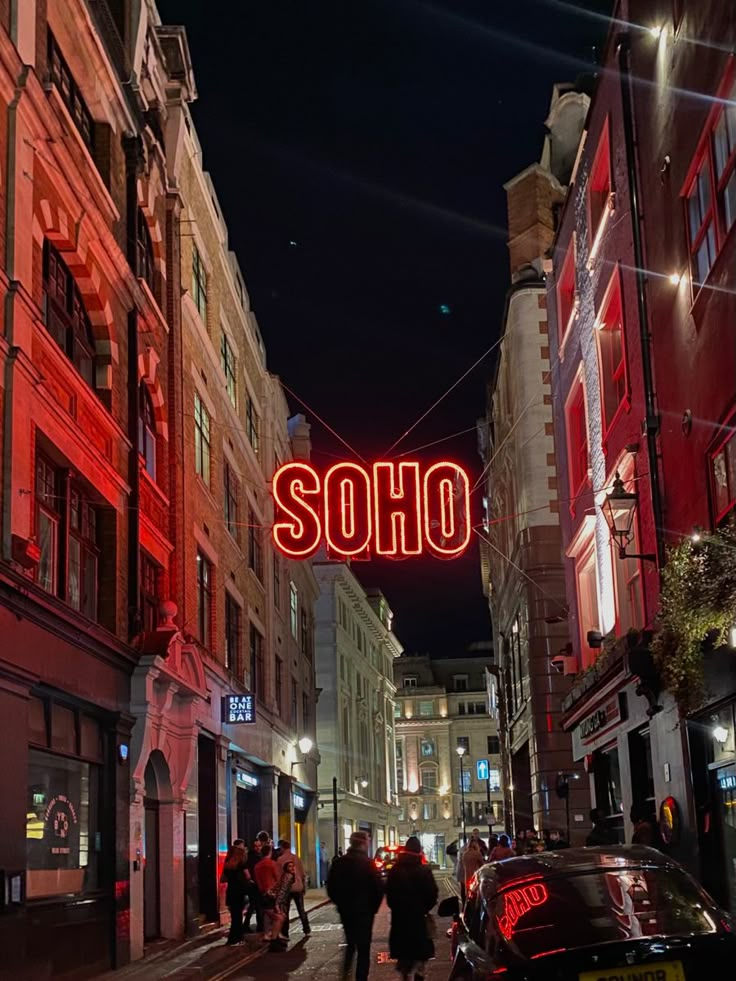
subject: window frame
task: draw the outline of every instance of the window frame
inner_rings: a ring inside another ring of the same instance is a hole
[[[221,336],[221,364],[226,381],[226,391],[229,399],[233,407],[237,409],[237,360],[227,332],[223,328]]]
[[[80,376],[92,391],[96,391],[96,346],[91,324],[80,289],[60,252],[48,239],[44,239],[42,254],[42,277],[43,321],[45,328]],[[88,375],[84,371],[85,363],[89,365]]]
[[[210,649],[212,638],[212,607],[214,566],[199,547],[196,552],[197,572],[196,576],[197,598],[197,626],[199,643],[206,649]]]
[[[249,623],[249,646],[251,679],[250,677],[250,689],[260,702],[265,702],[266,688],[265,680],[264,636],[253,621]]]
[[[587,640],[587,634],[589,630],[600,630],[599,574],[595,536],[592,532],[580,545],[574,556],[574,573],[578,620],[578,628],[581,656],[580,669],[584,670],[594,664],[601,651],[595,648],[591,648]],[[583,575],[592,574],[594,586],[596,621],[594,625],[587,625],[587,602],[582,602],[581,579]],[[586,618],[582,615],[585,606]]]
[[[136,250],[137,272],[138,277],[146,283],[151,293],[155,295],[155,256],[152,237],[147,219],[141,207],[138,205],[136,223]]]
[[[290,631],[293,639],[298,640],[298,589],[295,583],[290,580],[289,585],[289,613]]]
[[[234,674],[238,675],[241,662],[242,624],[242,606],[226,588],[225,592],[224,655],[224,666]]]
[[[195,471],[209,490],[211,484],[211,419],[206,404],[197,391],[194,392],[194,430]]]
[[[139,387],[138,425],[138,451],[146,472],[155,483],[157,470],[157,435],[155,413],[151,394],[145,380],[141,380]]]
[[[259,455],[259,436],[260,418],[253,398],[249,391],[246,401],[246,434],[255,454]]]
[[[568,460],[568,473],[570,497],[570,512],[574,515],[576,508],[576,499],[582,495],[589,483],[590,453],[588,426],[587,397],[585,381],[581,365],[570,388],[565,403],[565,423],[566,445]],[[585,437],[585,464],[581,467],[583,445],[582,440],[583,433]],[[577,449],[573,453],[573,430],[577,436]]]
[[[736,225],[736,111],[728,97],[736,97],[736,56],[731,55],[718,87],[681,192],[690,271],[691,295],[693,302],[709,280],[727,241],[734,232]],[[719,177],[717,170],[716,136],[721,123],[730,111],[733,111],[733,145]],[[730,226],[726,224],[723,200],[726,190],[733,180],[734,210]],[[697,260],[701,249],[705,244],[712,252],[707,270],[701,279]],[[699,179],[704,172],[708,187],[708,207],[703,209]],[[697,191],[699,206],[699,222],[697,230],[693,228],[693,215],[691,205]],[[712,228],[712,241],[708,236]]]
[[[708,479],[711,501],[711,511],[714,525],[719,526],[728,521],[729,517],[736,507],[736,425],[736,409],[732,409],[721,426],[707,453],[708,473]],[[729,500],[725,507],[720,506],[718,502],[718,485],[715,466],[716,460],[722,453],[724,460],[724,472]],[[731,487],[731,473],[733,469],[733,487]],[[728,450],[733,443],[733,452]],[[729,464],[731,457],[734,462]]]
[[[610,131],[610,119],[606,117],[599,138],[586,186],[586,210],[589,254],[588,261],[588,269],[592,268],[596,260],[601,241],[613,204],[614,197],[613,172]],[[601,200],[596,200],[594,194]]]
[[[249,507],[248,516],[248,564],[249,568],[254,574],[259,582],[263,583],[264,569],[264,565],[263,530],[252,507]]]
[[[53,84],[73,121],[82,140],[90,154],[94,154],[95,123],[73,75],[50,28],[47,28],[47,63],[48,77]]]
[[[229,460],[225,457],[223,465],[223,508],[226,530],[236,542],[239,541],[239,480]]]
[[[192,298],[196,309],[203,323],[207,326],[207,310],[208,298],[207,294],[208,284],[208,271],[201,252],[196,242],[193,242],[192,249]]]
[[[623,303],[623,288],[621,267],[617,266],[606,288],[601,305],[601,311],[595,322],[595,329],[601,405],[602,439],[605,448],[610,434],[621,415],[631,409],[630,379],[628,365],[625,321]],[[620,360],[615,366],[609,364],[609,352],[603,338],[614,332],[611,322],[616,322],[620,339]],[[608,394],[610,386],[615,389],[619,381],[621,385],[621,391],[616,405],[611,412]]]
[[[146,632],[153,632],[158,627],[159,597],[159,579],[162,568],[146,553],[141,550],[140,557],[140,613],[142,629]]]

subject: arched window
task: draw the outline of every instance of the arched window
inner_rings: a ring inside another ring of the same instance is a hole
[[[95,347],[91,326],[81,294],[70,272],[57,250],[46,240],[43,251],[43,285],[44,315],[46,328],[90,387],[95,388]]]
[[[145,462],[145,469],[152,479],[156,479],[156,427],[152,400],[146,382],[141,382],[139,389],[139,413],[138,436],[138,449]]]

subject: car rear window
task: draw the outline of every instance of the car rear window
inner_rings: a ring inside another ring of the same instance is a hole
[[[716,932],[717,926],[704,904],[704,897],[685,875],[675,870],[636,870],[614,869],[521,883],[498,894],[493,901],[493,913],[498,931],[488,931],[487,940],[491,945],[502,937],[524,957],[531,958],[553,951],[663,934],[703,934]]]
[[[385,848],[381,847],[376,852],[374,857],[378,860],[385,862],[391,858],[396,858],[396,851],[389,848]]]

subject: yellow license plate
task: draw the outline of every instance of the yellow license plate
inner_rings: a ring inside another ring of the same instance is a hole
[[[680,961],[674,961],[622,967],[617,967],[586,972],[579,974],[579,981],[686,981],[685,973]]]

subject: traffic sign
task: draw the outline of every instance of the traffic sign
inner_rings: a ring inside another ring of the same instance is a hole
[[[489,763],[488,759],[479,759],[476,763],[477,780],[481,782],[487,781],[489,777]]]

